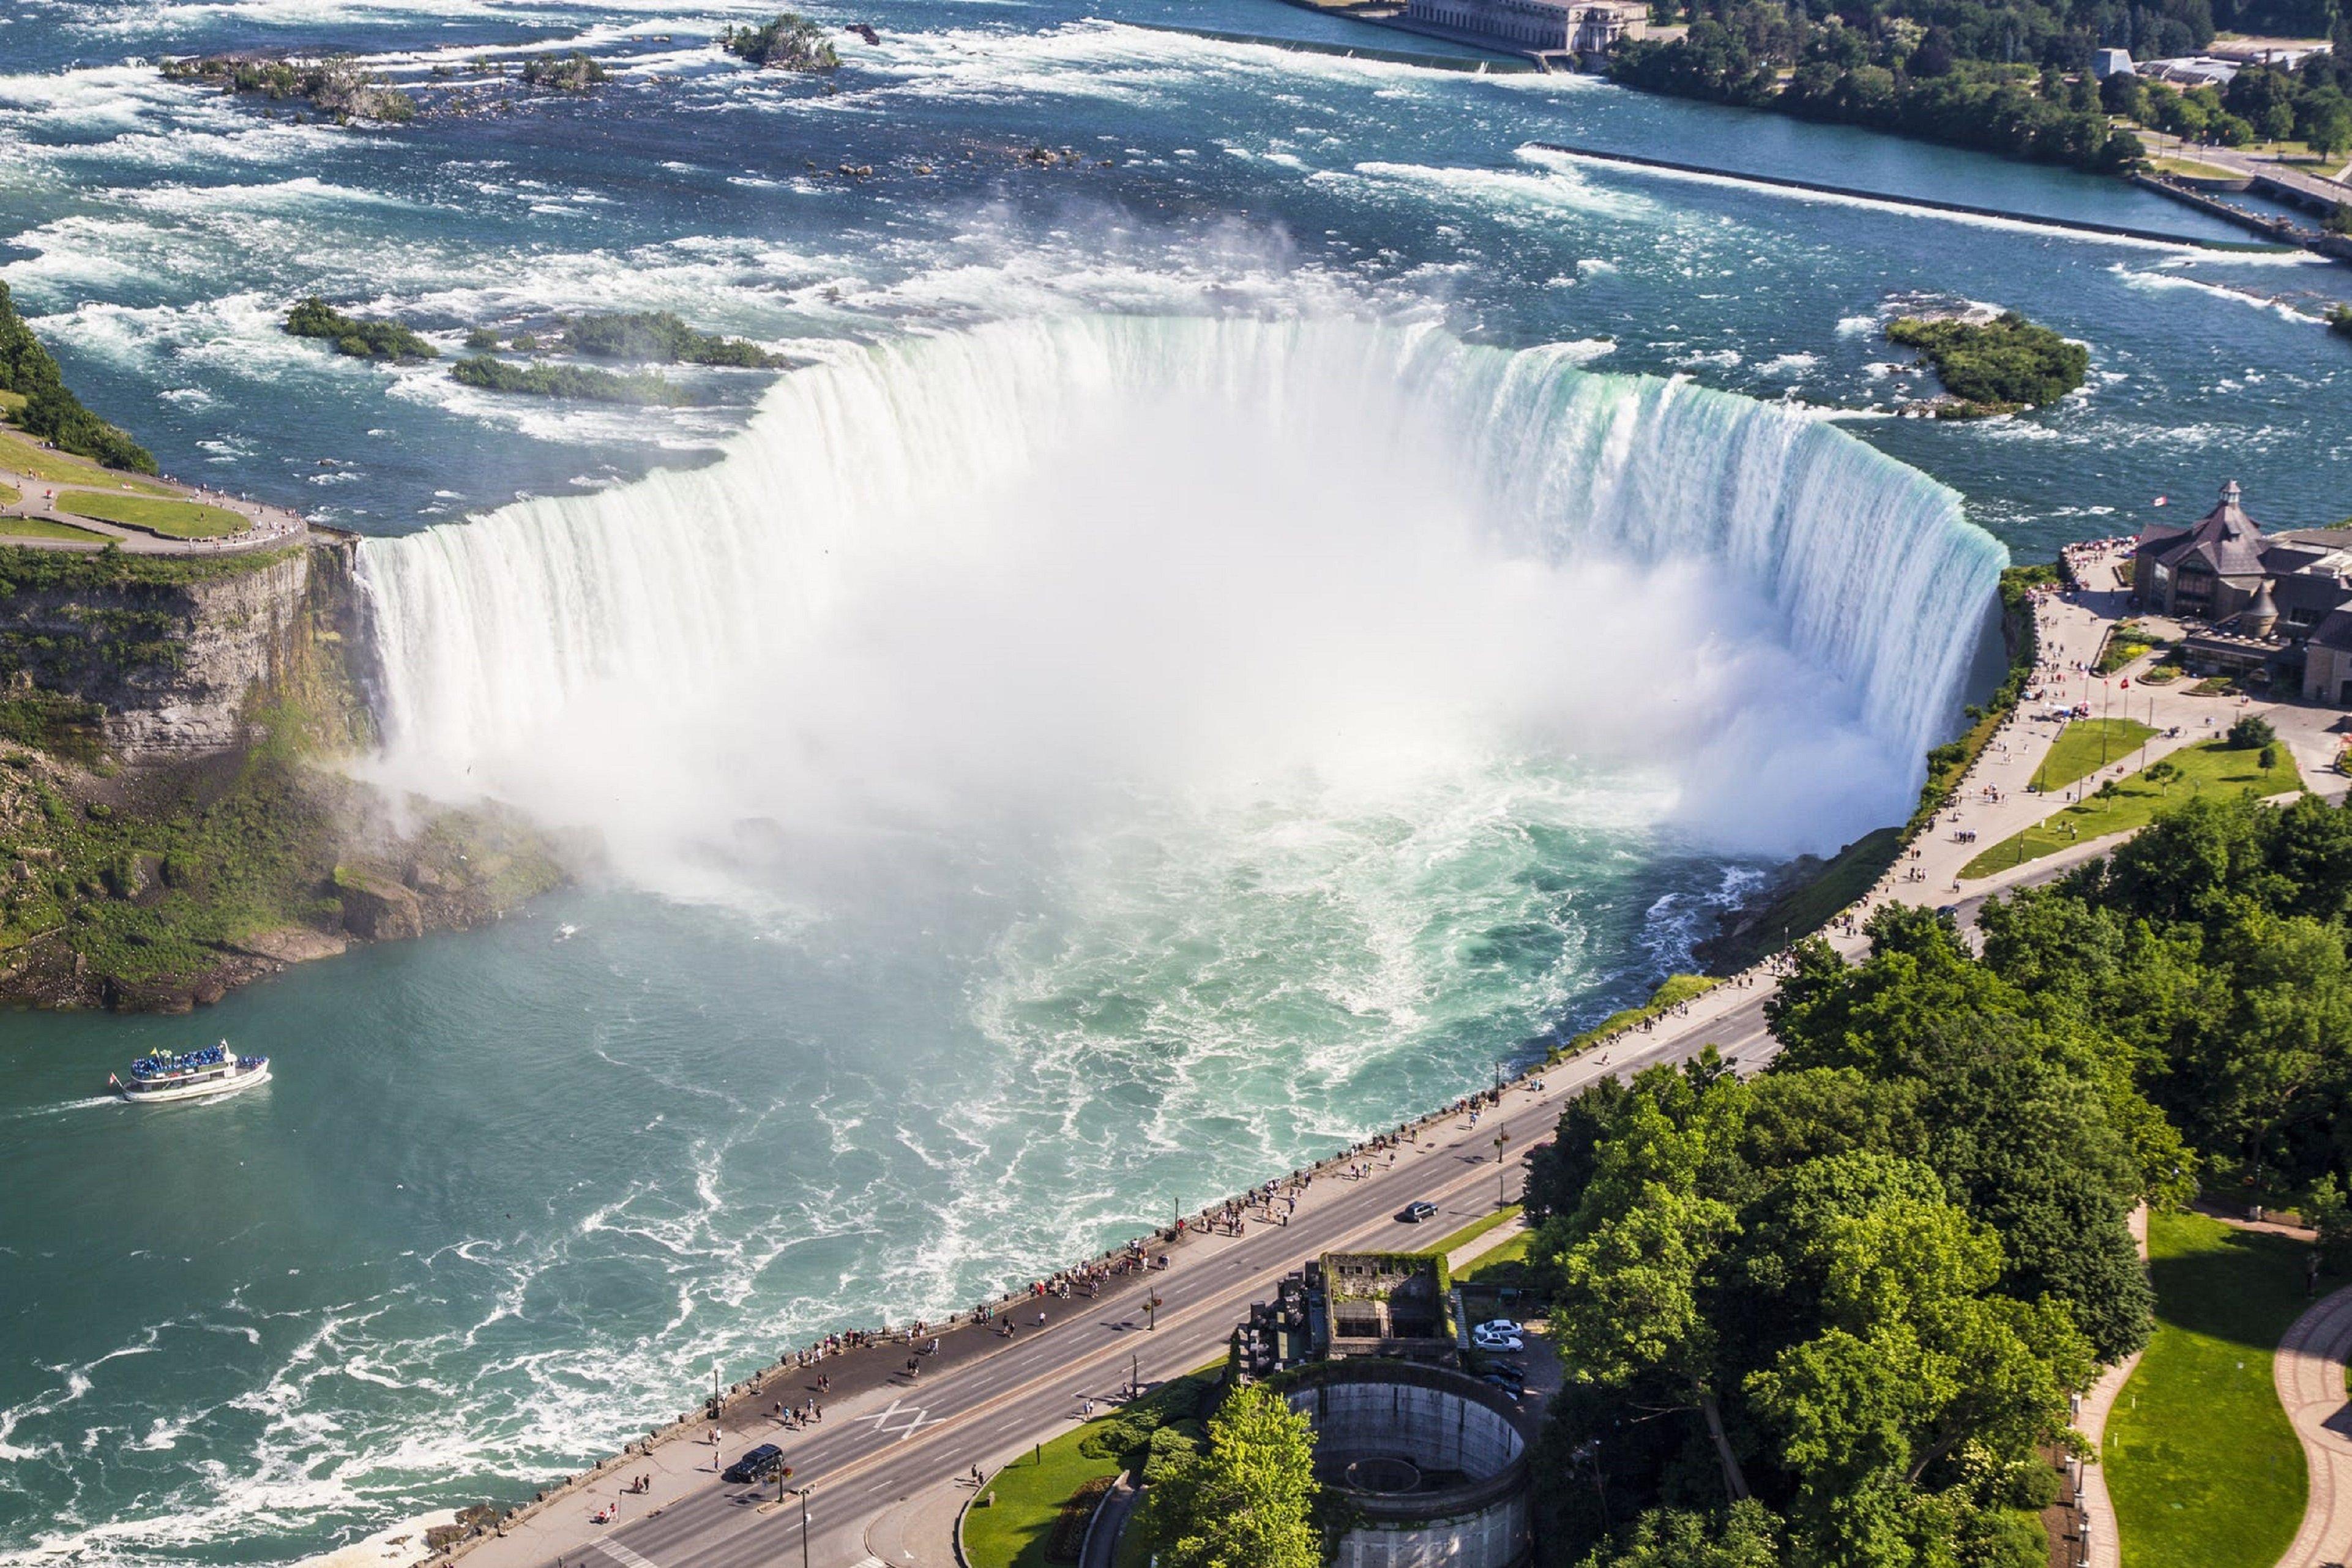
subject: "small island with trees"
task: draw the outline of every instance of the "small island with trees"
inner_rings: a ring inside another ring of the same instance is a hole
[[[289,314],[282,330],[290,335],[326,342],[339,354],[356,358],[405,361],[437,359],[438,350],[413,330],[396,321],[351,317],[341,314],[316,295],[300,301]]]
[[[478,389],[505,394],[648,406],[686,406],[698,401],[689,389],[652,370],[611,371],[580,364],[515,363],[498,357],[502,349],[528,355],[553,350],[583,359],[632,366],[679,364],[722,369],[773,370],[788,367],[792,362],[749,341],[698,331],[672,311],[590,312],[502,336],[493,327],[476,327],[465,335],[466,356],[450,368],[451,380]],[[281,329],[293,336],[322,342],[341,356],[404,364],[439,358],[439,349],[415,330],[398,321],[348,315],[313,295],[291,309]]]
[[[1934,369],[1947,396],[1932,405],[1938,418],[1978,418],[2045,406],[2080,387],[2088,374],[2088,350],[2052,330],[2031,322],[2014,311],[2006,311],[1986,322],[1954,317],[1902,317],[1889,322],[1885,330],[1888,341],[1920,351]]]
[[[344,125],[357,121],[404,123],[415,118],[419,106],[413,96],[388,84],[379,74],[351,56],[269,58],[231,55],[165,59],[160,69],[165,79],[217,85],[226,93],[256,95],[276,101],[291,100],[308,102],[322,115]]]
[[[720,47],[739,58],[761,67],[803,72],[824,72],[839,68],[838,55],[821,25],[794,13],[787,12],[758,28],[729,26],[719,37]]]

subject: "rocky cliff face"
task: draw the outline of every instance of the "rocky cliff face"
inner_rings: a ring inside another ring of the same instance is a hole
[[[247,560],[221,556],[176,577],[160,567],[148,574],[58,572],[54,581],[33,577],[0,596],[0,672],[18,693],[41,693],[50,723],[134,768],[223,752],[245,743],[251,707],[280,686],[299,654],[311,608],[315,551],[293,547]]]
[[[423,801],[390,802],[341,768],[370,734],[362,687],[370,665],[346,544],[323,544],[253,557],[177,560],[79,555],[0,547],[0,1002],[175,1010],[216,1000],[229,988],[359,942],[394,940],[479,923],[561,882],[554,847],[530,825],[489,806],[456,812]]]

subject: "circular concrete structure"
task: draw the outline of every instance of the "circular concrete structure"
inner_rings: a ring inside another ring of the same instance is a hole
[[[1451,1371],[1391,1361],[1356,1360],[1313,1364],[1276,1381],[1291,1408],[1307,1415],[1315,1429],[1317,1477],[1351,1507],[1359,1521],[1339,1543],[1334,1568],[1521,1568],[1532,1559],[1528,1492],[1531,1431],[1515,1403],[1487,1384]]]

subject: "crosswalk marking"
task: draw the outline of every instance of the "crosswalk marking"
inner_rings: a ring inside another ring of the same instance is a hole
[[[604,1539],[595,1542],[597,1549],[604,1552],[626,1568],[658,1568],[650,1560],[628,1547],[614,1540]]]

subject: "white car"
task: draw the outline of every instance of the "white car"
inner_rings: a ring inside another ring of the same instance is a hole
[[[1476,1325],[1473,1333],[1485,1333],[1517,1336],[1522,1331],[1518,1322],[1513,1320],[1498,1319]]]
[[[1475,1349],[1489,1352],[1519,1352],[1525,1349],[1523,1340],[1516,1333],[1496,1333],[1481,1329],[1474,1331],[1472,1338]]]

